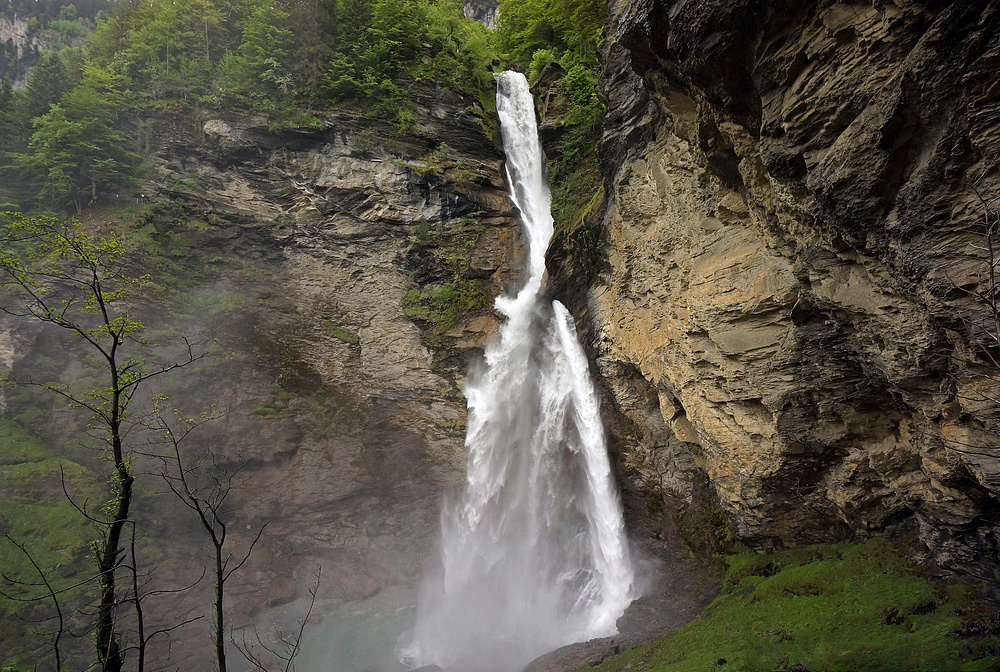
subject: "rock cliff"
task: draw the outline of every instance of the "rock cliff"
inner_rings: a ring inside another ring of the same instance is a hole
[[[43,51],[50,48],[50,41],[44,37],[32,33],[27,21],[22,18],[17,18],[16,13],[10,16],[4,14],[0,15],[0,48],[7,59],[5,72],[12,81],[13,87],[22,88],[26,85],[28,69],[37,62],[39,54]]]
[[[184,445],[203,477],[238,471],[241,486],[232,491],[231,544],[237,555],[246,551],[260,526],[267,525],[248,562],[226,587],[228,624],[238,629],[254,622],[265,637],[275,637],[285,612],[289,623],[303,616],[313,571],[322,566],[318,613],[332,613],[339,603],[364,599],[391,588],[406,593],[405,608],[432,555],[442,492],[460,483],[465,467],[463,378],[470,360],[496,327],[491,300],[518,272],[519,233],[504,182],[501,153],[466,100],[430,85],[411,89],[418,123],[406,132],[366,117],[363,110],[330,111],[317,127],[275,132],[262,118],[221,110],[153,112],[133,121],[151,164],[144,185],[133,194],[107,194],[84,214],[86,226],[119,228],[145,261],[153,283],[139,309],[155,340],[168,349],[185,335],[210,357],[156,387],[187,417],[218,414]],[[166,589],[195,582],[206,560],[202,533],[157,483],[157,463],[141,460],[137,506],[156,566],[152,586]],[[76,345],[23,323],[0,328],[0,364],[22,378],[74,376]],[[77,431],[62,404],[36,390],[18,389],[5,395],[6,410],[48,444],[58,445]],[[185,645],[155,652],[185,670],[209,669],[211,640],[207,625],[199,621],[185,630]],[[212,605],[209,581],[159,603],[151,619],[173,625]],[[88,466],[94,456],[77,449],[71,456]]]
[[[1000,3],[902,0],[865,2],[724,0],[612,0],[605,32],[602,91],[609,109],[599,155],[608,188],[602,218],[589,227],[599,235],[600,270],[586,281],[592,345],[603,377],[634,431],[622,456],[631,486],[679,501],[682,510],[710,488],[738,538],[758,550],[891,529],[923,543],[928,558],[951,568],[988,572],[998,559],[1000,464],[997,404],[996,279],[990,274],[1000,185],[1000,93],[995,74],[1000,58]]]

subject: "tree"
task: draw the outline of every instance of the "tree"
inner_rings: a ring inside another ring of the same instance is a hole
[[[498,47],[504,55],[524,63],[529,62],[535,50],[552,47],[559,51],[569,51],[574,53],[579,60],[596,60],[596,43],[602,29],[606,14],[606,1],[599,0],[500,0],[498,7],[497,29],[495,39]]]
[[[89,413],[104,445],[103,453],[110,465],[108,500],[99,513],[79,509],[103,531],[92,547],[98,577],[99,599],[95,621],[95,641],[99,663],[106,672],[121,672],[124,655],[122,633],[118,620],[121,602],[116,577],[128,552],[123,547],[123,532],[130,521],[133,490],[132,450],[126,443],[132,402],[137,391],[150,379],[198,360],[189,345],[186,357],[179,362],[156,364],[147,355],[153,346],[142,336],[145,326],[131,314],[132,300],[149,281],[149,276],[130,274],[123,243],[115,234],[96,238],[83,231],[79,222],[9,213],[0,216],[0,311],[14,317],[35,320],[71,333],[84,352],[100,361],[101,379],[94,388],[81,381],[66,383],[26,380],[14,382],[41,386]],[[131,558],[133,571],[137,559]]]
[[[223,21],[227,9],[225,0],[154,0],[141,3],[117,3],[112,17],[98,24],[88,51],[89,56],[95,64],[114,71],[125,78],[133,85],[145,90],[156,99],[171,94],[176,95],[203,94],[210,80],[214,62],[221,56],[230,39]]]
[[[116,108],[110,104],[94,89],[82,84],[65,95],[59,104],[53,105],[49,112],[33,121],[34,132],[30,140],[28,152],[14,157],[16,165],[30,172],[42,196],[58,203],[73,202],[78,213],[82,209],[85,194],[89,191],[91,200],[96,199],[100,188],[111,185],[129,186],[139,182],[134,176],[139,164],[139,156],[128,149],[128,137],[111,124]]]
[[[232,490],[241,484],[236,481],[243,466],[230,469],[209,450],[213,468],[207,478],[197,473],[196,469],[187,465],[181,451],[182,444],[192,433],[216,416],[207,414],[199,419],[184,418],[178,415],[178,422],[170,423],[158,408],[149,428],[161,434],[167,447],[167,454],[159,456],[164,463],[162,475],[169,488],[187,508],[195,514],[211,541],[213,552],[214,601],[213,608],[213,632],[218,672],[227,672],[225,642],[225,587],[228,580],[245,565],[264,531],[266,524],[260,527],[247,550],[239,560],[235,560],[232,551],[227,546],[229,524],[232,512],[226,502]],[[205,487],[199,487],[198,480],[207,481]]]
[[[28,116],[32,118],[42,115],[49,111],[51,105],[56,103],[66,91],[72,88],[70,73],[67,72],[66,64],[57,52],[47,51],[42,53],[38,63],[31,70],[28,78],[27,89]]]
[[[285,27],[289,14],[270,2],[253,1],[247,3],[249,12],[242,25],[243,36],[237,51],[226,55],[220,62],[218,84],[221,93],[225,96],[256,104],[272,101],[275,96],[288,93],[292,80],[287,55],[292,46],[291,31]]]
[[[289,14],[288,27],[296,38],[290,53],[290,62],[295,63],[294,73],[297,89],[305,92],[311,97],[318,91],[325,73],[333,56],[336,31],[337,2],[333,0],[294,0],[285,6]]]
[[[30,135],[30,126],[27,120],[27,100],[24,92],[14,89],[8,78],[4,77],[0,82],[0,138],[4,138],[0,145],[0,210],[9,209],[28,192],[29,184],[23,170],[15,169],[12,164],[13,156],[26,151]]]

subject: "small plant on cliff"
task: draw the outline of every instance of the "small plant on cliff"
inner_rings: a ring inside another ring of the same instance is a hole
[[[464,311],[485,308],[487,301],[484,287],[478,281],[461,279],[437,286],[410,290],[403,301],[404,313],[409,317],[427,321],[437,333],[442,333],[454,326],[459,314]]]

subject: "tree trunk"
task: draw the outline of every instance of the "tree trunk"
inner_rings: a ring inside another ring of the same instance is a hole
[[[224,602],[224,586],[225,580],[222,553],[223,549],[221,544],[216,544],[216,594],[215,609],[216,623],[215,632],[217,660],[218,660],[219,672],[227,672],[225,653],[225,646],[224,635],[225,637],[223,608]]]

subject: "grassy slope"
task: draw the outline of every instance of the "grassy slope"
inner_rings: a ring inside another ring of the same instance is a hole
[[[603,672],[617,671],[772,670],[864,670],[869,672],[904,670],[992,670],[1000,668],[1000,622],[992,587],[940,583],[924,576],[885,539],[875,538],[862,545],[816,546],[765,556],[751,554],[730,556],[721,596],[693,623],[646,646],[633,648],[600,666]]]

